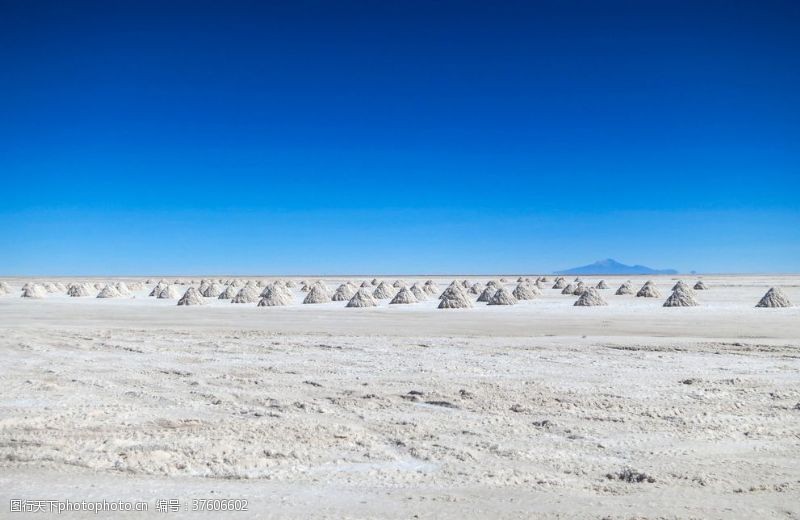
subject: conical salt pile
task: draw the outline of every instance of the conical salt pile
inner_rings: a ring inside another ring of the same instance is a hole
[[[170,285],[165,288],[158,294],[157,299],[177,299],[181,297],[181,293],[176,285]]]
[[[606,280],[601,280],[596,286],[597,289],[607,289],[609,288],[605,281]]]
[[[313,285],[303,301],[303,304],[314,304],[327,303],[331,301],[331,297],[328,293],[325,287],[321,284],[317,284],[319,283]]]
[[[105,285],[99,282],[97,282],[94,284],[94,288],[97,290],[101,290],[104,286]]]
[[[665,307],[685,307],[696,306],[699,304],[695,299],[692,291],[686,285],[686,288],[680,287],[674,290],[670,296],[668,297],[663,305]]]
[[[409,289],[412,293],[417,299],[419,301],[424,301],[428,299],[428,295],[419,285],[415,283]]]
[[[407,288],[403,286],[389,303],[392,304],[409,304],[418,303],[417,299],[411,291]]]
[[[454,282],[445,289],[439,297],[439,299],[454,298],[459,298],[468,299],[467,295],[464,291],[460,284]]]
[[[615,293],[617,295],[624,295],[633,294],[634,292],[630,282],[625,282],[619,287]]]
[[[205,305],[205,301],[203,297],[199,291],[191,285],[177,303],[178,306]]]
[[[370,282],[365,280],[360,285],[361,288],[367,288],[372,287],[372,286]]]
[[[54,283],[48,282],[44,282],[43,286],[48,293],[53,293],[58,292],[58,288]]]
[[[567,285],[567,283],[564,278],[560,277],[555,280],[553,287],[552,285],[553,290],[554,289],[564,289]]]
[[[486,283],[486,287],[492,287],[496,289],[500,287],[502,285],[496,280],[490,280]]]
[[[0,281],[0,294],[8,294],[11,292],[11,288],[9,284],[8,283],[4,281]]]
[[[54,284],[58,291],[61,292],[65,292],[67,289],[62,282],[55,282]]]
[[[374,289],[373,296],[377,299],[388,299],[393,297],[395,293],[391,286],[384,282],[380,282],[380,284]]]
[[[508,280],[506,278],[502,277],[500,279],[501,284],[502,283],[508,283]]]
[[[548,283],[549,281],[549,280],[546,276],[542,276],[541,279],[542,282],[544,283]]]
[[[212,298],[218,298],[223,291],[223,286],[215,282],[208,285],[203,292],[198,291],[203,297]],[[237,286],[235,283],[231,283],[230,285],[235,288],[243,286],[243,284]]]
[[[579,296],[583,294],[587,289],[586,285],[582,282],[579,282],[575,287],[573,291],[573,294]]]
[[[117,289],[112,285],[105,285],[96,297],[99,298],[117,298],[122,296]]]
[[[379,283],[379,281],[375,278],[373,278],[371,282],[372,287],[373,286],[377,286]]]
[[[285,285],[286,285],[287,288],[295,288],[297,285],[295,281],[293,280],[288,280]]]
[[[129,288],[125,282],[115,282],[114,287],[120,295],[121,296],[129,296],[132,294]]]
[[[494,295],[499,289],[492,285],[488,285],[482,292],[477,299],[477,303],[478,302],[488,303]]]
[[[128,283],[128,288],[132,291],[140,291],[145,289],[145,288],[144,284],[140,281],[136,281],[129,284]]]
[[[67,291],[68,296],[73,297],[87,297],[91,295],[91,292],[87,284],[79,283],[75,283],[68,286]]]
[[[47,297],[47,293],[46,289],[42,286],[34,283],[35,284],[26,284],[22,291],[21,297],[26,298],[38,299]]]
[[[524,278],[520,276],[516,281],[519,285],[519,283],[523,283],[525,280]]]
[[[578,300],[574,304],[574,306],[605,306],[609,304],[605,301],[602,297],[597,289],[591,288],[587,288],[580,296]]]
[[[240,289],[235,296],[231,299],[231,303],[241,304],[252,303],[258,302],[260,298],[260,292],[256,285],[246,285]]]
[[[345,283],[340,285],[337,289],[332,297],[332,301],[349,301],[354,295],[356,291],[351,285]]]
[[[433,296],[439,293],[439,291],[438,286],[431,280],[427,280],[424,284],[422,288],[427,294]]]
[[[773,288],[775,287],[769,289],[756,306],[757,307],[777,308],[780,307],[791,307],[792,304],[780,288]]]
[[[560,293],[566,295],[570,295],[574,294],[575,288],[576,287],[572,284],[567,284]]]
[[[646,282],[642,287],[636,294],[637,297],[650,297],[655,298],[662,297],[660,293],[652,282]]]
[[[672,287],[672,291],[675,291],[680,289],[682,290],[691,291],[691,290],[690,286],[681,280],[680,280]]]
[[[168,285],[161,282],[159,282],[152,290],[149,294],[150,297],[156,297],[159,295],[158,294]]]
[[[538,293],[534,285],[526,282],[518,284],[512,293],[513,297],[519,300],[530,300],[535,298]]]
[[[369,307],[374,307],[378,305],[378,303],[368,291],[367,289],[361,288],[356,293],[346,305],[346,307],[350,308]]]
[[[461,290],[454,287],[448,287],[443,294],[438,307],[440,309],[469,308],[472,307],[472,301],[464,294],[463,289]]]
[[[227,285],[217,298],[223,300],[229,300],[234,298],[239,291],[240,290],[232,285]],[[263,297],[263,292],[262,295]],[[201,292],[202,295],[202,291]]]
[[[403,281],[399,280],[395,280],[393,284],[392,285],[394,288],[399,289],[406,286],[406,285]]]
[[[694,289],[697,290],[705,290],[709,289],[707,287],[702,280],[700,280],[694,285]]]
[[[273,284],[266,287],[258,304],[258,306],[264,307],[279,306],[284,306],[292,303],[292,296],[288,289],[284,289],[281,285]]]
[[[517,303],[517,299],[511,294],[503,287],[497,289],[488,301],[488,305],[513,305]]]
[[[467,292],[470,294],[476,295],[480,295],[483,291],[483,287],[479,283],[475,283],[469,288]]]

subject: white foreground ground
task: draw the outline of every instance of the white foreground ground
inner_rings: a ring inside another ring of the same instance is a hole
[[[648,299],[613,295],[622,280],[608,276],[607,307],[572,307],[575,298],[548,288],[535,300],[508,307],[436,310],[436,301],[348,310],[343,302],[317,305],[294,305],[283,308],[261,308],[215,300],[201,307],[177,307],[174,300],[155,300],[139,290],[134,298],[107,300],[52,295],[37,301],[18,297],[23,280],[10,280],[13,294],[0,297],[0,517],[24,518],[9,511],[10,499],[145,500],[151,511],[113,517],[302,518],[800,518],[800,307],[758,310],[753,306],[770,286],[781,286],[794,304],[800,304],[800,277],[704,277],[710,290],[698,292],[699,308],[662,308],[676,277],[654,277],[664,298]],[[198,498],[247,498],[247,513],[156,513],[156,499],[181,499],[182,508]],[[342,280],[326,280],[333,289]],[[450,279],[437,279],[443,290]]]

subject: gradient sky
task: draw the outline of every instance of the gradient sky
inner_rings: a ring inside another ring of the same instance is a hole
[[[358,2],[56,1],[0,0],[0,274],[175,274],[477,273],[553,271],[609,257],[627,263],[705,272],[799,272],[800,261],[800,1],[596,1],[498,2],[436,1]]]

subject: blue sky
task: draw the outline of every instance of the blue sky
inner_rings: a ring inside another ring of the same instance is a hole
[[[566,1],[538,2],[46,2],[0,0],[0,274],[271,273],[468,273],[553,271],[612,256],[622,262],[709,272],[800,272],[800,4],[794,2]]]

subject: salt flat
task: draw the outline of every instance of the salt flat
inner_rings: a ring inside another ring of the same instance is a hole
[[[344,308],[344,301],[304,306],[299,290],[291,306],[267,308],[213,299],[198,307],[177,307],[176,301],[147,298],[147,289],[121,299],[71,298],[59,293],[35,300],[18,298],[24,279],[9,279],[13,292],[0,298],[0,498],[136,499],[221,497],[249,499],[249,513],[227,513],[229,517],[394,518],[535,517],[794,518],[800,514],[800,307],[761,310],[753,307],[770,286],[780,286],[795,304],[800,303],[800,276],[704,276],[710,290],[697,292],[698,308],[662,308],[676,277],[653,277],[663,297],[650,299],[613,295],[617,286],[629,278],[637,288],[646,278],[608,276],[607,307],[572,307],[576,297],[546,287],[538,298],[509,307],[477,305],[470,309],[436,310],[436,301],[362,309]],[[436,278],[441,290],[453,278]],[[343,279],[324,280],[334,289]],[[584,277],[589,284],[602,277]]]

